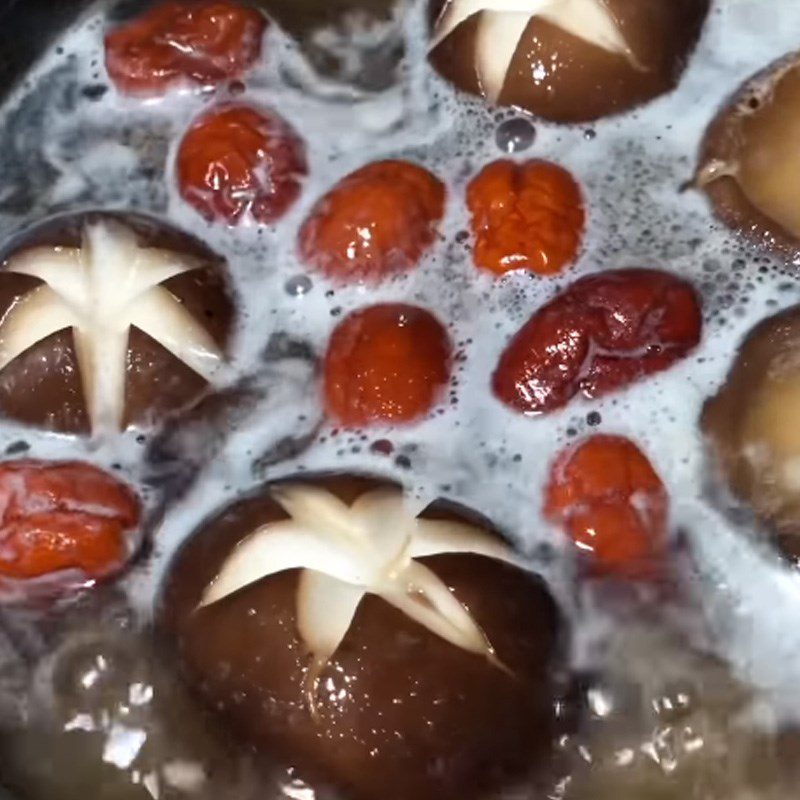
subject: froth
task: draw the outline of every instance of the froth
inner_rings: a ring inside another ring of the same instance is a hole
[[[564,541],[540,516],[540,493],[550,461],[565,444],[597,430],[627,435],[641,444],[670,488],[674,528],[685,530],[693,549],[690,579],[719,651],[745,679],[776,695],[800,679],[800,634],[790,634],[800,615],[800,580],[752,542],[754,538],[712,508],[704,492],[707,470],[697,421],[702,403],[723,380],[737,344],[756,320],[799,301],[798,285],[779,264],[741,244],[713,220],[701,195],[680,189],[693,174],[696,147],[711,116],[739,82],[797,44],[800,20],[792,4],[731,0],[717,5],[678,91],[632,113],[584,127],[556,127],[535,121],[535,142],[511,158],[548,158],[570,169],[580,182],[589,212],[585,243],[577,265],[555,280],[515,274],[497,281],[471,264],[463,195],[468,178],[490,159],[509,156],[498,146],[495,128],[515,115],[455,94],[425,63],[425,3],[415,2],[385,30],[391,37],[400,25],[408,54],[398,82],[380,93],[317,84],[297,45],[273,26],[267,34],[265,63],[247,80],[247,92],[235,100],[275,108],[307,140],[311,172],[297,206],[275,228],[209,226],[179,199],[172,177],[174,154],[181,133],[195,116],[225,96],[184,94],[148,103],[126,100],[110,89],[102,65],[102,12],[96,10],[70,31],[9,100],[3,112],[0,161],[7,179],[0,195],[0,227],[4,234],[58,210],[88,207],[130,208],[156,214],[194,233],[228,259],[242,317],[227,389],[254,389],[247,404],[231,417],[213,415],[179,429],[166,444],[166,464],[188,463],[199,472],[156,529],[154,556],[129,579],[130,596],[145,616],[170,555],[203,518],[259,482],[298,471],[354,470],[395,477],[424,499],[448,495],[494,519],[550,579],[563,599],[569,597]],[[705,333],[700,347],[676,367],[599,402],[574,401],[563,410],[537,419],[518,416],[500,405],[489,392],[489,376],[508,337],[547,299],[576,277],[598,270],[634,266],[666,269],[690,279],[704,295]],[[322,419],[314,364],[337,320],[359,305],[399,299],[430,308],[447,325],[460,359],[447,401],[418,427],[348,432],[333,431]],[[296,257],[296,231],[315,200],[342,176],[370,160],[401,156],[425,165],[448,184],[449,204],[440,239],[417,271],[376,288],[338,288],[313,274],[300,291],[286,291],[306,272]],[[23,439],[36,457],[87,457],[106,467],[115,462],[158,487],[168,479],[144,461],[146,446],[133,434],[105,444],[86,445],[5,425],[0,432],[5,447]],[[579,614],[567,600],[580,638],[591,642],[606,623],[600,611]],[[370,447],[380,439],[392,446]]]

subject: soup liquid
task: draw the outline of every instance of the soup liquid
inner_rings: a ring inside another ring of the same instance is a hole
[[[158,437],[138,430],[101,443],[50,435],[6,423],[0,424],[0,451],[40,458],[80,458],[113,470],[147,493],[152,510],[152,549],[124,580],[58,612],[0,609],[0,779],[25,798],[220,798],[326,798],[285,770],[253,758],[192,702],[148,635],[153,602],[170,556],[203,518],[260,482],[302,471],[367,471],[394,478],[422,499],[446,496],[480,511],[502,528],[550,583],[572,623],[572,664],[580,680],[586,717],[575,735],[564,739],[546,787],[514,787],[508,797],[606,800],[780,800],[796,797],[800,710],[800,578],[760,544],[749,520],[709,493],[708,467],[697,425],[701,404],[722,381],[740,339],[759,319],[800,301],[800,284],[787,266],[745,246],[713,220],[702,196],[680,190],[693,173],[696,150],[708,120],[740,82],[800,41],[800,17],[795,0],[728,0],[716,3],[678,90],[640,109],[585,127],[558,127],[534,121],[535,137],[515,114],[454,93],[426,64],[425,4],[333,10],[320,0],[307,0],[308,17],[321,26],[298,41],[275,25],[267,33],[263,60],[235,99],[274,108],[302,134],[308,145],[310,173],[297,206],[275,227],[208,225],[179,199],[172,175],[176,145],[191,119],[229,92],[170,94],[169,99],[144,102],[120,97],[107,82],[101,49],[107,9],[101,4],[64,34],[0,108],[0,239],[56,213],[89,208],[126,209],[153,214],[198,236],[228,260],[240,315],[231,368],[219,387],[255,386],[256,400],[230,404],[210,423],[194,420]],[[492,398],[488,378],[507,339],[543,302],[581,274],[634,265],[667,270],[690,279],[703,295],[705,329],[701,345],[680,365],[599,401],[575,400],[562,410],[536,419],[518,416]],[[567,443],[594,432],[626,434],[642,446],[669,488],[678,578],[667,597],[576,579],[572,551],[540,516],[541,488],[551,460]],[[446,403],[417,426],[344,432],[331,428],[322,417],[314,364],[336,322],[353,308],[391,299],[429,307],[447,325],[461,358]],[[376,287],[337,288],[303,270],[295,254],[297,229],[315,200],[341,177],[370,160],[408,158],[429,168],[447,183],[449,200],[441,238],[413,273]],[[472,266],[463,196],[467,181],[483,164],[510,153],[513,158],[545,158],[569,168],[581,184],[589,215],[580,260],[558,279],[511,274],[498,281]],[[303,27],[304,12],[293,9],[285,23],[295,32]]]

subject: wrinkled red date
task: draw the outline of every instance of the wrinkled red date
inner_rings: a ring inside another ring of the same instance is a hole
[[[275,112],[242,105],[222,105],[201,116],[189,129],[180,144],[176,160],[177,177],[181,196],[208,220],[221,220],[233,225],[249,213],[258,223],[267,224],[274,223],[286,213],[300,195],[302,178],[308,173],[305,145],[293,128]]]
[[[130,553],[130,537],[140,518],[139,500],[129,487],[110,475],[89,464],[74,462],[49,462],[22,460],[0,463],[0,577],[23,579],[35,578],[67,570],[78,570],[93,579],[107,576],[119,570]]]
[[[682,358],[699,342],[702,322],[699,298],[690,283],[667,273],[645,269],[626,269],[592,275],[579,280],[537,311],[513,338],[501,356],[492,379],[494,394],[505,404],[523,413],[541,413],[562,407],[579,391],[591,399],[619,389],[645,376],[666,369]]]
[[[668,508],[669,502],[666,488],[647,457],[634,442],[620,436],[599,434],[565,449],[554,462],[544,494],[544,513],[547,518],[561,527],[575,543],[590,574],[640,579],[653,579],[660,576],[666,561]]]
[[[203,0],[192,2],[178,1],[157,5],[140,16],[108,33],[105,40],[106,65],[110,78],[120,92],[139,95],[158,95],[181,83],[213,87],[225,80],[239,77],[260,57],[261,40],[268,21],[259,11],[228,0]]]

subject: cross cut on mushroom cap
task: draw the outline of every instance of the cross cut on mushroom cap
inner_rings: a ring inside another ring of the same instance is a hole
[[[636,69],[643,69],[624,37],[617,22],[603,0],[449,0],[435,26],[430,49],[434,49],[462,23],[476,14],[481,14],[475,45],[475,66],[483,93],[492,102],[498,101],[517,47],[531,19],[538,17],[587,42],[610,52],[625,56]]]
[[[173,277],[205,266],[199,261],[181,253],[140,246],[136,234],[127,227],[110,219],[85,225],[81,248],[36,247],[12,256],[5,267],[8,271],[37,278],[44,282],[20,298],[0,321],[0,370],[4,368],[26,350],[56,332],[71,328],[83,387],[84,398],[93,433],[120,431],[123,422],[129,333],[132,325],[144,332],[208,381],[222,363],[222,354],[207,329],[190,314],[179,300],[160,284]]]
[[[347,634],[362,599],[368,594],[375,594],[420,625],[455,646],[472,653],[483,655],[496,666],[502,668],[489,641],[469,612],[431,569],[417,560],[439,554],[477,554],[517,565],[511,550],[499,540],[474,525],[446,520],[420,519],[410,512],[400,489],[382,488],[362,494],[349,506],[327,490],[307,485],[284,485],[272,489],[272,494],[291,518],[264,525],[245,538],[229,556],[202,596],[200,607],[208,606],[263,578],[291,569],[302,569],[297,594],[297,621],[299,634],[311,653],[311,663],[305,681],[306,696],[313,713],[317,680]]]

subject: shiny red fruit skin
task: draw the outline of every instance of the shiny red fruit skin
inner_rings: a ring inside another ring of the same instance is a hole
[[[238,78],[260,57],[262,38],[268,21],[259,11],[225,0],[190,2],[184,0],[157,5],[136,18],[109,32],[105,37],[106,67],[114,86],[122,93],[143,96],[157,96],[165,94],[171,88],[185,84],[206,87],[215,86],[226,80]]]
[[[502,354],[492,378],[494,395],[511,408],[527,414],[543,413],[562,407],[579,392],[592,399],[622,388],[643,377],[666,369],[685,356],[701,339],[702,317],[699,297],[689,283],[668,273],[645,269],[625,269],[591,275],[577,281],[537,311],[512,339]]]
[[[77,462],[47,462],[21,460],[0,464],[0,576],[18,579],[31,579],[67,570],[79,570],[88,580],[104,577],[120,570],[131,551],[129,538],[140,519],[140,502],[129,487],[94,466]]]
[[[540,160],[517,162],[505,159],[488,164],[471,180],[467,190],[467,203],[471,216],[471,226],[475,240],[473,255],[476,266],[500,275],[512,270],[525,269],[541,275],[558,274],[575,261],[581,245],[585,223],[585,211],[580,188],[570,173],[556,164]]]
[[[178,185],[182,197],[209,221],[218,220],[232,225],[249,215],[258,223],[267,224],[274,223],[286,213],[300,195],[302,179],[308,172],[304,142],[288,123],[275,113],[240,105],[223,105],[200,117],[188,130],[179,147],[176,164]]]
[[[442,182],[422,167],[405,161],[389,160],[369,164],[346,176],[317,202],[301,229],[298,241],[299,256],[313,269],[340,283],[377,282],[394,274],[413,269],[436,238],[436,227],[444,213],[446,191]]]
[[[443,326],[430,312],[418,307],[402,304],[381,304],[354,311],[338,325],[331,336],[324,362],[323,389],[326,410],[332,421],[349,427],[412,422],[430,411],[439,399],[450,378],[452,355],[450,340]]]
[[[667,540],[668,496],[664,485],[647,458],[633,442],[621,436],[598,434],[566,449],[560,454],[553,465],[544,495],[544,513],[547,518],[562,527],[575,544],[590,574],[649,581],[661,576],[664,568]]]

